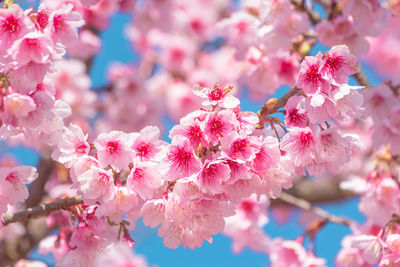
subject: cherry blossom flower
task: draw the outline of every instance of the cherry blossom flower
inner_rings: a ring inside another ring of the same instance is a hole
[[[103,133],[98,136],[94,142],[94,145],[97,151],[98,155],[99,161],[102,167],[105,167],[109,165],[114,168],[118,171],[122,169],[127,168],[130,162],[132,162],[133,156],[133,152],[130,148],[131,142],[129,139],[129,135],[123,132],[119,131],[113,131],[109,133]]]
[[[175,180],[175,179],[189,176],[195,173],[200,170],[201,164],[200,160],[196,156],[191,149],[189,140],[179,136],[172,140],[172,145],[170,146],[164,163],[168,164],[166,176],[168,180]]]
[[[306,94],[314,94],[318,92],[328,92],[330,89],[330,85],[328,81],[323,76],[321,72],[322,61],[321,60],[321,54],[319,54],[315,57],[307,56],[301,64],[299,73],[296,85],[301,88]]]
[[[67,45],[72,43],[77,40],[78,36],[77,28],[81,26],[85,23],[81,16],[78,12],[72,11],[74,6],[71,4],[65,4],[58,10],[52,12],[49,17],[49,22],[45,30],[49,32],[54,41],[59,41]]]
[[[377,236],[365,235],[359,235],[361,236],[354,237],[351,243],[351,246],[357,248],[361,249],[363,251],[362,253],[363,257],[368,263],[373,264],[377,263],[380,259],[382,255],[384,246],[385,246],[384,242],[378,237]]]

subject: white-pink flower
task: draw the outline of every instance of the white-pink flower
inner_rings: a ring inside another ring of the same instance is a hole
[[[128,167],[129,163],[133,162],[134,154],[131,148],[131,143],[130,136],[124,132],[118,131],[112,131],[108,133],[102,133],[98,136],[94,142],[94,145],[97,151],[98,158],[100,163],[103,168],[109,165],[114,168],[118,171]]]
[[[240,103],[239,99],[232,95],[232,87],[230,86],[222,88],[218,85],[216,85],[211,89],[197,85],[194,90],[195,94],[206,100],[203,101],[202,105],[206,107],[215,107],[217,106],[223,108],[233,108],[237,107]]]
[[[357,61],[356,57],[350,53],[350,51],[346,45],[340,45],[332,47],[328,52],[327,51],[324,55],[322,62],[321,70],[321,74],[338,84],[343,84],[348,82],[348,77],[353,74],[357,71],[356,67]]]
[[[78,31],[77,29],[85,24],[85,22],[82,17],[79,13],[73,10],[74,6],[70,3],[68,4],[64,4],[61,8],[56,10],[51,13],[49,17],[49,21],[47,27],[45,28],[45,32],[48,32],[51,36],[56,42],[60,42],[66,45],[71,44],[77,40],[78,36]]]
[[[213,161],[206,161],[196,177],[196,183],[201,190],[214,194],[222,193],[223,189],[222,184],[226,181],[230,179],[230,170],[229,165],[225,164],[223,160],[215,160]]]
[[[382,255],[385,244],[379,237],[370,235],[359,235],[361,236],[354,237],[351,243],[351,246],[357,248],[361,249],[363,251],[362,253],[363,257],[368,263],[373,264],[377,263],[380,259]]]
[[[168,180],[174,180],[178,178],[188,177],[200,170],[201,166],[201,162],[199,158],[197,158],[192,149],[189,140],[180,136],[173,139],[172,144],[169,148],[166,158],[164,160],[164,164],[168,164],[166,176]]]
[[[6,167],[0,168],[0,215],[6,212],[8,204],[13,205],[23,202],[28,197],[29,193],[27,187],[24,185],[29,184],[35,180],[38,176],[36,168],[29,166],[19,166],[11,168]]]
[[[283,137],[281,144],[281,149],[287,152],[293,160],[293,162],[296,167],[300,167],[305,166],[313,161],[316,157],[319,146],[318,140],[314,133],[312,132],[310,128],[306,127],[307,128],[294,128],[288,133]]]

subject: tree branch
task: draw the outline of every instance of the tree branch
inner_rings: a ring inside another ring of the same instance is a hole
[[[306,7],[305,5],[305,1],[301,1],[291,0],[292,5],[297,9],[306,13],[311,21],[314,25],[318,24],[321,20],[321,18],[319,14],[313,10]]]
[[[66,209],[72,206],[78,205],[83,203],[81,195],[76,197],[57,200],[53,202],[46,204],[41,205],[19,212],[12,214],[7,214],[3,216],[3,224],[4,226],[14,222],[18,222],[25,221],[32,218],[35,218],[47,215],[53,211],[62,209]]]
[[[321,203],[342,201],[350,198],[355,196],[353,191],[343,190],[340,186],[342,179],[335,177],[329,177],[325,179],[322,178],[313,180],[305,178],[303,178],[296,182],[293,187],[285,191],[286,192],[295,197],[303,199],[308,202],[313,203]],[[279,202],[278,200],[274,200],[274,202]]]
[[[289,99],[291,97],[298,93],[300,90],[298,87],[294,87],[291,89],[284,95],[279,99],[278,100],[274,99],[271,99],[274,101],[267,101],[263,106],[257,113],[260,119],[260,123],[263,124],[268,115],[275,113],[280,108],[284,107]]]
[[[297,198],[287,193],[283,192],[281,193],[280,199],[290,204],[298,207],[307,211],[309,211],[319,216],[329,222],[350,226],[353,224],[353,221],[344,217],[333,215],[322,209],[311,204],[303,199]]]
[[[51,158],[50,151],[44,151],[39,163],[38,170],[39,175],[37,179],[30,185],[29,190],[29,196],[26,202],[26,207],[30,208],[38,205],[41,201],[45,193],[44,187],[55,167],[55,162]]]
[[[358,64],[357,71],[353,76],[357,81],[360,84],[358,85],[364,86],[370,88],[372,87],[368,79],[362,70],[361,66],[359,65]]]

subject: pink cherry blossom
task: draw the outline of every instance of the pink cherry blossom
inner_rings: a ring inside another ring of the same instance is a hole
[[[163,178],[157,169],[157,164],[149,162],[142,162],[138,161],[140,162],[135,162],[134,167],[130,172],[127,179],[127,187],[136,193],[143,199],[151,199],[156,196],[155,190],[161,187],[163,183]]]
[[[207,117],[204,122],[205,126],[204,127],[204,134],[206,135],[213,145],[217,145],[222,137],[226,136],[237,128],[238,124],[235,114],[230,110],[223,110],[216,113],[210,113]]]
[[[396,234],[389,234],[386,239],[386,243],[388,252],[384,253],[384,254],[380,262],[380,265],[384,265],[397,264],[400,262],[400,234],[394,233]]]
[[[0,214],[6,213],[7,209],[7,204],[14,205],[23,202],[29,195],[28,190],[25,184],[29,184],[35,180],[38,176],[36,168],[29,166],[19,166],[11,168],[6,167],[0,168],[0,197],[1,201],[0,210]]]
[[[170,180],[175,180],[175,179],[189,176],[195,173],[200,170],[201,164],[200,160],[196,156],[191,149],[189,140],[179,136],[172,140],[172,145],[169,147],[167,155],[163,163],[170,165],[167,168],[167,179]]]
[[[233,88],[229,86],[224,88],[219,87],[221,86],[216,85],[211,89],[207,88],[198,86],[198,88],[195,88],[194,93],[202,98],[207,99],[205,100],[204,100],[202,104],[206,107],[213,106],[218,106],[222,108],[234,108],[239,105],[239,101],[236,97],[232,95],[232,90]]]
[[[357,69],[356,68],[357,60],[355,56],[351,54],[347,46],[342,45],[332,47],[329,51],[324,54],[321,70],[321,74],[326,76],[329,79],[333,79],[336,83],[341,84],[348,82],[348,76],[355,73]]]
[[[285,116],[285,123],[288,128],[295,127],[306,127],[308,123],[308,119],[307,112],[305,109],[305,104],[304,99],[306,98],[299,96],[292,96],[288,101],[285,106],[286,113]]]
[[[75,125],[71,124],[69,127],[64,129],[64,133],[62,137],[58,146],[58,150],[55,150],[52,155],[56,160],[69,166],[75,162],[78,158],[84,155],[88,155],[91,148],[87,141],[88,135],[84,135],[81,128]]]
[[[196,113],[191,113],[186,116],[182,118],[179,125],[175,125],[170,131],[170,138],[173,139],[177,136],[181,136],[189,140],[192,147],[195,150],[202,146],[204,147],[208,147],[208,140],[202,128],[204,128],[204,123],[199,117],[203,115],[196,116]]]
[[[322,92],[326,92],[330,90],[330,85],[328,81],[323,76],[321,72],[321,68],[322,64],[321,58],[322,56],[320,54],[315,57],[307,56],[301,64],[299,74],[297,80],[297,86],[301,88],[306,94],[313,94],[318,92],[318,91]]]
[[[0,13],[0,45],[2,49],[6,49],[10,47],[15,41],[30,31],[34,29],[34,25],[26,13],[16,4],[12,4],[6,9],[1,8]]]
[[[196,178],[196,182],[201,190],[215,194],[222,193],[223,189],[222,184],[230,178],[230,167],[221,160],[205,162],[198,175]]]
[[[113,180],[112,172],[101,169],[93,166],[89,170],[77,176],[78,187],[78,191],[82,192],[85,201],[89,203],[94,203],[97,201],[105,201],[113,191]]]
[[[67,45],[72,43],[77,40],[78,36],[77,28],[81,26],[85,23],[81,16],[78,12],[72,10],[74,6],[71,4],[65,4],[58,10],[52,12],[49,17],[49,22],[44,31],[48,31],[51,36],[55,41],[59,41]]]
[[[46,35],[42,33],[38,32],[30,32],[23,37],[16,41],[10,49],[10,54],[12,55],[13,59],[17,61],[19,66],[22,66],[30,62],[33,62],[39,64],[44,64],[49,62],[53,60],[61,59],[65,52],[64,48],[62,46],[53,44],[52,40]]]
[[[129,163],[133,161],[133,152],[130,148],[131,144],[131,140],[129,140],[129,135],[123,132],[119,131],[113,131],[109,133],[103,133],[98,136],[94,142],[94,145],[97,151],[98,156],[101,166],[105,167],[109,165],[117,170],[120,170],[128,167]]]
[[[245,162],[255,160],[256,154],[259,150],[261,146],[260,141],[254,137],[240,135],[236,133],[233,133],[221,139],[221,148],[225,155],[229,158],[235,160],[239,160]]]
[[[155,126],[148,126],[140,131],[139,135],[132,135],[131,137],[132,141],[133,139],[131,148],[135,153],[136,157],[140,158],[142,160],[156,159],[160,160],[163,150],[166,146],[166,143],[160,140],[159,141],[160,132],[159,128]]]
[[[295,166],[304,166],[310,163],[315,159],[318,152],[319,144],[318,140],[314,133],[312,132],[310,128],[306,127],[307,128],[294,128],[287,134],[283,138],[281,144],[281,149],[288,152],[290,156],[293,160]]]
[[[377,263],[380,259],[382,255],[384,246],[384,242],[378,237],[369,235],[359,235],[361,236],[354,237],[351,243],[351,246],[357,248],[361,249],[363,251],[362,253],[363,257],[368,263],[373,264]]]

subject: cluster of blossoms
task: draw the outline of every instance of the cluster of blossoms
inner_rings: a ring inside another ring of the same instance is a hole
[[[292,186],[289,178],[292,173],[290,164],[285,157],[281,157],[278,140],[255,128],[258,120],[257,114],[239,111],[239,100],[231,94],[232,87],[222,88],[216,85],[213,89],[198,88],[196,93],[204,99],[204,108],[189,114],[176,126],[170,130],[171,144],[159,140],[159,131],[157,127],[146,127],[138,133],[127,133],[116,131],[100,134],[90,145],[79,127],[72,125],[65,129],[57,150],[53,153],[53,157],[71,169],[72,185],[90,207],[97,218],[107,218],[108,223],[124,225],[124,216],[133,224],[141,215],[145,224],[154,227],[160,224],[159,235],[163,237],[166,246],[175,248],[181,245],[192,248],[201,246],[204,240],[212,241],[211,236],[224,230],[224,218],[233,215],[235,208],[234,204],[254,193],[271,197],[279,197],[280,190]]]
[[[90,145],[87,137],[78,126],[71,124],[60,137],[57,148],[53,153],[53,158],[71,169],[72,188],[81,195],[87,206],[83,206],[83,216],[78,216],[79,228],[68,235],[64,233],[64,253],[59,262],[59,266],[64,266],[72,260],[81,259],[87,262],[93,261],[97,253],[109,245],[109,240],[104,236],[110,235],[117,239],[118,226],[124,234],[124,239],[131,240],[128,231],[141,216],[145,224],[154,227],[160,225],[158,235],[164,238],[164,243],[167,247],[176,248],[181,244],[185,247],[195,248],[201,246],[205,240],[212,242],[212,235],[223,232],[225,227],[225,219],[235,214],[236,205],[250,212],[255,204],[243,199],[252,196],[268,198],[278,198],[283,188],[291,188],[293,177],[304,173],[303,167],[310,171],[305,150],[326,151],[325,161],[343,165],[342,154],[350,157],[354,141],[326,129],[319,134],[318,138],[313,136],[307,121],[303,128],[288,126],[289,131],[280,143],[279,138],[271,128],[259,127],[259,118],[255,113],[240,111],[239,101],[232,93],[232,87],[221,87],[216,85],[211,89],[199,86],[193,92],[202,99],[203,108],[193,112],[182,118],[180,124],[173,127],[170,131],[171,145],[159,139],[160,130],[153,126],[146,127],[139,132],[129,133],[114,131],[99,134]],[[235,238],[248,240],[237,247],[238,251],[260,232],[260,228],[266,221],[255,219],[242,229],[242,233],[236,230]],[[86,240],[79,236],[81,226],[83,231],[91,233],[93,242],[88,246]],[[83,246],[92,247],[91,253],[77,249]],[[259,244],[264,243],[269,240],[258,235]],[[335,53],[334,48],[326,58]],[[310,135],[315,143],[309,142]],[[337,73],[329,72],[336,78]],[[280,253],[272,252],[266,248],[267,253]],[[299,81],[304,74],[300,72]],[[72,232],[68,226],[66,232]],[[342,64],[349,64],[345,59]],[[229,225],[226,231],[229,235]],[[241,216],[239,211],[236,216]]]
[[[0,77],[2,90],[1,96],[1,109],[0,113],[1,123],[0,133],[3,138],[21,135],[27,139],[35,139],[41,135],[48,137],[62,127],[64,118],[70,114],[70,108],[63,101],[55,99],[55,90],[47,75],[54,71],[56,61],[60,60],[65,53],[67,45],[77,39],[77,28],[85,24],[80,15],[72,10],[73,6],[65,3],[61,8],[53,9],[44,4],[40,6],[39,11],[24,10],[14,3],[0,10]]]
[[[244,64],[244,69],[241,76],[242,84],[246,85],[249,89],[250,95],[253,99],[262,99],[271,94],[282,85],[294,86],[299,68],[299,63],[301,59],[300,53],[293,48],[293,42],[301,42],[305,41],[302,35],[307,33],[310,27],[309,22],[305,13],[297,11],[289,0],[280,0],[278,1],[242,1],[240,9],[232,13],[230,17],[220,20],[217,26],[217,32],[222,36],[226,38],[226,45],[235,48],[235,58]]]
[[[169,248],[202,246],[205,241],[212,242],[212,235],[223,233],[232,238],[234,252],[240,252],[246,246],[270,256],[271,266],[325,266],[326,262],[302,246],[303,236],[294,240],[270,239],[264,232],[270,199],[279,198],[283,189],[289,189],[299,176],[334,174],[351,177],[342,186],[361,195],[359,208],[369,219],[364,225],[352,228],[353,233],[344,239],[335,263],[341,267],[364,266],[396,266],[400,264],[400,188],[399,184],[400,122],[399,81],[395,66],[400,65],[399,53],[386,47],[399,47],[399,19],[390,16],[400,10],[399,0],[333,0],[326,18],[312,18],[312,1],[266,0],[241,1],[236,11],[230,0],[145,0],[43,0],[37,11],[6,2],[0,12],[0,137],[7,138],[18,136],[38,147],[53,145],[52,158],[69,169],[62,179],[52,176],[44,188],[52,199],[81,196],[84,204],[52,212],[47,219],[48,228],[58,227],[60,231],[41,240],[39,247],[41,253],[52,253],[59,266],[147,266],[146,262],[131,251],[134,242],[130,234],[139,219],[152,228],[158,227],[158,234]],[[97,34],[107,28],[111,16],[119,11],[132,15],[133,21],[126,31],[134,50],[142,54],[139,65],[112,65],[108,72],[109,86],[103,87],[97,100],[87,73],[95,55],[100,51],[101,42]],[[28,197],[27,185],[37,178],[36,168],[27,166],[0,168],[0,214],[11,212]],[[258,114],[241,111],[234,87],[245,85],[253,99],[264,99],[282,85],[292,86],[294,95],[285,100],[284,110],[268,110],[275,101],[269,101]],[[366,53],[371,45],[367,60],[378,64],[378,70],[392,80],[372,88],[349,86],[349,76],[357,73],[358,63],[354,54]],[[383,155],[377,155],[377,167],[366,175],[346,165],[356,154],[360,165],[370,154],[357,152],[362,147],[356,132],[378,148],[385,145]],[[161,117],[166,109],[173,120],[181,122],[169,131],[170,143],[160,140]],[[11,240],[25,231],[20,224],[12,224],[0,230],[0,240]],[[336,45],[323,54],[307,56],[316,40],[326,45]],[[42,263],[22,260],[16,266],[42,266]],[[284,113],[284,122],[270,114]],[[357,120],[362,113],[371,119],[361,122]],[[93,125],[87,120],[97,116]],[[312,28],[306,16],[311,16]],[[384,34],[378,36],[387,24]]]
[[[380,5],[378,0],[364,1],[366,0],[342,0],[337,2],[337,9],[331,11],[330,20],[323,20],[317,24],[316,29],[318,40],[323,44],[329,46],[344,44],[350,47],[351,51],[355,54],[364,54],[368,52],[369,48],[369,43],[366,37],[378,36],[382,30],[388,23],[392,13],[387,9]]]
[[[357,227],[353,227],[353,234],[345,237],[342,242],[342,249],[339,253],[336,260],[338,266],[372,266],[372,264],[379,264],[379,266],[397,266],[400,262],[400,252],[399,248],[400,240],[400,219],[398,215],[400,211],[399,201],[400,199],[400,190],[398,176],[398,171],[392,171],[386,167],[394,163],[395,159],[386,158],[382,158],[380,164],[379,171],[373,170],[364,178],[358,178],[344,184],[346,188],[354,190],[361,194],[359,209],[367,216],[368,220],[364,225]],[[390,156],[387,150],[382,156]],[[351,188],[348,184],[351,183]]]
[[[382,145],[390,145],[390,152],[394,155],[398,155],[400,152],[400,130],[399,126],[400,102],[397,96],[398,93],[396,88],[389,84],[381,84],[373,88],[364,89],[363,94],[365,98],[365,111],[364,113],[365,117],[371,117],[373,122],[373,130],[374,132],[372,138],[375,147],[378,148]]]
[[[285,124],[290,131],[282,138],[281,149],[287,153],[297,167],[305,166],[309,174],[319,176],[326,172],[337,170],[337,166],[346,162],[351,158],[352,151],[358,149],[360,145],[356,135],[342,134],[334,124],[338,121],[347,120],[359,116],[363,99],[361,94],[355,90],[361,87],[347,85],[348,77],[356,72],[356,58],[350,54],[347,46],[336,46],[323,55],[319,54],[315,57],[307,56],[301,65],[296,85],[301,91],[302,95],[291,97],[285,107]]]
[[[392,16],[387,26],[378,37],[369,39],[370,49],[368,53],[365,57],[370,64],[374,66],[374,68],[381,76],[385,78],[390,79],[393,85],[400,85],[400,79],[396,70],[400,67],[400,56],[397,51],[399,51],[400,47],[400,18],[397,16]]]

